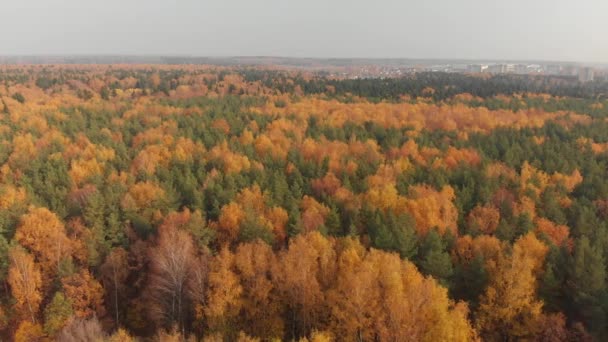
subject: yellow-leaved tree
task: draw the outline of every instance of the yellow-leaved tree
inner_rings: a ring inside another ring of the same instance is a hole
[[[538,331],[539,323],[542,318],[542,310],[543,302],[536,297],[537,283],[537,277],[548,249],[542,242],[537,239],[533,233],[529,233],[516,241],[510,255],[503,255],[498,259],[496,271],[491,276],[490,283],[481,299],[480,305],[477,315],[477,325],[482,337],[489,340],[505,340],[532,339]]]

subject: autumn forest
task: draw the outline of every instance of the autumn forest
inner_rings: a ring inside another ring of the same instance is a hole
[[[29,341],[522,341],[607,341],[608,335],[608,82],[582,83],[566,77],[421,73],[390,79],[341,79],[310,71],[267,66],[241,67],[170,65],[2,65],[0,73],[0,340]]]

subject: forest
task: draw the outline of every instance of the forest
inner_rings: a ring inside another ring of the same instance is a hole
[[[540,76],[478,75],[422,73],[394,79],[341,79],[302,70],[266,66],[126,65],[0,65],[0,340],[25,341],[448,341],[602,341],[608,338],[608,82],[598,81],[582,84],[572,79]]]

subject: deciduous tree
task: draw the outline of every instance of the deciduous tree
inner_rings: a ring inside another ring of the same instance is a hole
[[[15,300],[15,309],[18,314],[28,319],[35,324],[38,311],[42,298],[41,288],[42,286],[42,278],[39,266],[35,264],[33,257],[22,248],[17,246],[12,248],[9,252],[9,257],[11,262],[8,277],[8,283],[10,286],[12,295]]]
[[[151,305],[150,310],[151,317],[157,321],[161,326],[170,327],[175,323],[183,332],[185,315],[187,311],[187,307],[185,303],[186,287],[194,258],[194,245],[191,237],[186,231],[180,230],[172,225],[163,225],[159,231],[157,246],[150,250],[151,271],[149,285]]]
[[[60,261],[65,258],[70,256],[70,243],[66,235],[64,225],[57,216],[46,208],[36,208],[32,207],[27,214],[22,217],[19,225],[15,234],[15,240],[31,251],[40,265],[45,277],[45,283],[43,287],[48,288],[52,280],[58,269]]]

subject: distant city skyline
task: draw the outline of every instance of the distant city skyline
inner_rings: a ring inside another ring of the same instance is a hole
[[[251,0],[204,1],[118,0],[94,1],[70,0],[14,0],[3,3],[0,15],[0,55],[85,55],[190,56],[270,56],[289,57],[455,59],[498,61],[559,61],[608,64],[608,44],[603,43],[608,33],[608,22],[604,17],[608,10],[608,2],[596,0],[524,0],[502,1],[474,0],[444,0],[412,1],[380,0],[372,2],[359,0],[307,1]]]

